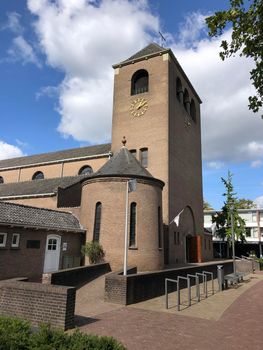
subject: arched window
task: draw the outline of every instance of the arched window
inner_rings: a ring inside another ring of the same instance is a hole
[[[93,170],[90,166],[86,165],[82,167],[81,167],[78,173],[78,175],[82,175],[91,174],[93,173]]]
[[[196,121],[196,109],[194,100],[192,98],[190,106],[190,115],[193,120]]]
[[[182,84],[180,78],[177,78],[176,83],[176,92],[177,98],[180,103],[183,103],[183,91]]]
[[[44,175],[43,172],[39,171],[37,171],[37,173],[36,171],[32,177],[32,180],[35,180],[44,179]]]
[[[95,241],[99,242],[100,234],[101,216],[102,205],[101,202],[97,202],[96,204],[95,211],[94,225],[93,236],[93,241]]]
[[[135,247],[136,245],[136,203],[134,202],[132,202],[130,208],[130,228],[129,243],[129,247]]]
[[[0,177],[0,184],[3,184],[4,183],[4,179],[1,175]]]
[[[138,70],[138,71],[134,73],[131,82],[131,95],[134,95],[146,92],[148,91],[148,84],[149,76],[147,71],[143,69],[142,70]]]
[[[189,94],[187,90],[188,89],[185,89],[184,94],[183,98],[184,97],[183,103],[184,101],[184,107],[188,114],[189,113],[190,115],[190,105]]]

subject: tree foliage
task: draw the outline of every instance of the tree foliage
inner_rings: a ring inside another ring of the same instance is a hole
[[[230,8],[225,11],[220,11],[211,16],[206,18],[206,22],[210,31],[209,32],[209,36],[216,37],[221,35],[228,24],[232,24],[232,35],[230,43],[224,40],[221,43],[222,52],[219,53],[222,60],[238,53],[240,56],[249,57],[254,60],[255,66],[250,73],[250,78],[252,83],[256,90],[256,94],[249,97],[249,108],[255,113],[262,109],[263,103],[263,30],[263,0],[230,0]]]
[[[250,199],[240,198],[239,200],[238,198],[236,205],[237,209],[249,209],[256,208],[256,204],[251,200]]]
[[[203,210],[213,210],[213,208],[210,204],[210,203],[204,200],[203,203]]]
[[[222,239],[231,242],[232,235],[231,228],[231,211],[233,216],[233,223],[235,238],[236,240],[245,241],[245,235],[246,231],[245,226],[245,221],[239,216],[237,204],[238,204],[238,200],[234,191],[234,188],[232,183],[232,179],[233,175],[228,170],[228,175],[227,179],[221,178],[222,181],[225,187],[226,192],[222,195],[226,197],[224,204],[221,211],[212,216],[212,222],[216,224],[216,235]]]
[[[105,253],[101,245],[96,241],[89,241],[91,242],[87,242],[81,249],[82,254],[88,256],[89,260],[90,263],[93,264],[98,263],[103,261],[105,254]]]

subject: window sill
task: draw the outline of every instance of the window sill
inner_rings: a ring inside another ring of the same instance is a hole
[[[130,249],[128,250],[138,250],[138,247],[134,246],[132,246],[128,248]]]

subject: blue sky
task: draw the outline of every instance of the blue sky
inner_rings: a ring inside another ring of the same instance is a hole
[[[159,40],[158,31],[162,32],[167,40],[166,44],[173,49],[174,53],[202,99],[203,190],[205,199],[217,210],[224,204],[222,194],[224,190],[220,178],[226,177],[228,169],[234,174],[233,181],[238,196],[258,201],[263,208],[263,149],[262,134],[263,122],[247,109],[247,95],[254,92],[250,85],[248,72],[253,65],[251,61],[239,58],[221,62],[218,56],[219,45],[221,40],[208,38],[204,18],[210,13],[222,9],[228,5],[227,0],[194,0],[190,1],[168,0],[139,0],[135,1],[121,0],[52,0],[1,0],[0,5],[0,114],[1,118],[0,141],[0,159],[23,155],[28,155],[110,141],[113,72],[111,65],[128,57],[150,42]],[[229,39],[230,30],[223,35]],[[101,105],[101,95],[104,101]]]

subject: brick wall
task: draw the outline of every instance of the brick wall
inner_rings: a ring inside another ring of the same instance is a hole
[[[92,265],[73,268],[69,269],[61,270],[57,272],[43,274],[42,279],[42,284],[51,284],[69,286],[78,286],[84,283],[89,282],[98,277],[106,273],[111,271],[110,265],[107,263],[96,264]]]
[[[76,292],[75,288],[58,286],[44,285],[36,283],[13,281],[7,281],[9,280],[0,282],[0,314],[10,316],[19,317],[30,321],[33,326],[37,326],[41,323],[48,323],[55,327],[65,330],[74,327],[74,317]]]
[[[213,272],[214,278],[217,278],[217,265],[224,265],[224,271],[226,275],[234,271],[232,261],[227,261],[225,262],[220,262],[204,264],[201,266],[195,266],[151,272],[136,274],[135,270],[131,270],[127,276],[123,276],[121,272],[112,273],[105,277],[105,301],[126,305],[127,305],[150,299],[164,294],[165,278],[175,279],[179,276],[186,276],[188,273],[193,274],[204,271]],[[175,290],[175,284],[170,286],[170,291]],[[184,281],[182,281],[181,288],[185,288]]]

